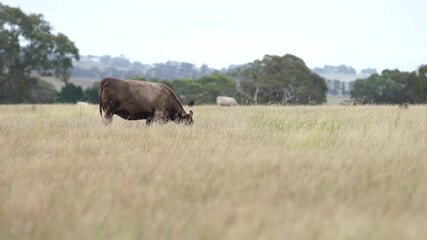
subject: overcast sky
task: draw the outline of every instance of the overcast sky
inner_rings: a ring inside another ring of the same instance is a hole
[[[70,1],[48,0],[2,0],[3,4],[20,8],[27,13],[41,13],[57,32],[64,33],[74,42],[82,54],[118,56],[122,54],[132,61],[136,60],[148,64],[169,61],[186,61],[197,65],[206,64],[215,68],[227,67],[231,64],[242,64],[261,58],[266,54],[276,55],[293,54],[303,59],[310,68],[343,64],[352,66],[358,70],[370,67],[380,70],[397,68],[408,71],[414,70],[421,64],[427,64],[427,0],[419,0],[264,0],[260,1],[240,0],[124,0],[118,1],[96,0],[74,0]]]

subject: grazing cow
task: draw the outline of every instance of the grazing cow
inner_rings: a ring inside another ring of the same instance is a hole
[[[143,81],[127,80],[122,80],[115,78],[107,77],[102,80],[100,84],[99,101],[101,118],[103,110],[106,115],[102,118],[105,125],[111,124],[113,115],[115,114],[126,120],[133,120],[146,119],[146,124],[148,125],[155,121],[162,123],[169,121],[173,121],[176,123],[182,123],[190,126],[193,122],[192,116],[193,112],[190,110],[188,115],[184,110],[182,105],[172,90],[164,84]]]
[[[221,96],[217,96],[216,101],[218,106],[238,106],[238,104],[236,100],[232,97]]]

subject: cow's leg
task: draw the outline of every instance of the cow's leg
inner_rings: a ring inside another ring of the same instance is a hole
[[[150,116],[146,118],[146,125],[151,125],[153,121],[153,117],[151,116]]]
[[[154,114],[154,120],[159,123],[161,124],[165,124],[167,122],[167,118],[165,114],[161,111],[156,111]]]
[[[108,101],[108,99],[105,99],[102,104],[105,106],[105,113],[103,119],[102,119],[104,124],[107,125],[111,124],[112,123],[112,119],[113,117],[114,111],[111,111],[114,109],[114,105],[112,100]]]

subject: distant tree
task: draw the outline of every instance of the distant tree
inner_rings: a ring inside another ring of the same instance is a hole
[[[339,95],[341,92],[341,81],[336,79],[333,80],[329,79],[327,81],[326,79],[328,89],[328,93],[332,95]]]
[[[46,81],[39,79],[38,80],[36,84],[36,85],[29,90],[29,95],[28,99],[23,102],[32,103],[39,103],[41,104],[52,103],[56,102],[56,97],[57,99],[58,92],[52,84]]]
[[[121,55],[118,57],[113,58],[110,64],[112,67],[119,68],[125,68],[130,67],[131,63],[130,62],[124,55]]]
[[[77,86],[72,83],[67,83],[66,85],[62,87],[60,92],[58,94],[58,101],[64,103],[75,103],[79,101],[83,101],[85,99],[83,90],[81,86]]]
[[[355,69],[353,67],[344,65],[339,65],[337,68],[337,73],[343,74],[347,74],[356,75],[357,73]]]
[[[110,66],[112,62],[112,57],[108,55],[104,55],[100,57],[100,63],[104,65]]]
[[[414,93],[416,97],[415,96],[415,101],[419,103],[427,103],[427,65],[421,65],[418,70],[417,78],[417,82],[411,84],[411,89]]]
[[[424,65],[422,65],[417,72],[401,72],[398,70],[384,70],[381,75],[377,74],[373,74],[369,78],[356,80],[351,91],[351,97],[356,100],[365,99],[369,102],[380,104],[391,104],[414,103],[427,103],[427,78],[424,72],[426,70]]]
[[[190,63],[182,62],[180,65],[178,74],[179,78],[181,78],[194,79],[196,75],[197,71],[194,65]]]
[[[203,90],[203,88],[199,82],[191,79],[179,79],[172,81],[168,84],[174,91],[182,103],[187,102],[190,100],[200,100],[203,95],[204,88]]]
[[[63,33],[52,34],[50,24],[44,20],[42,14],[31,14],[27,15],[18,8],[10,7],[0,3],[0,103],[14,103],[21,102],[30,94],[30,90],[37,85],[38,80],[30,76],[37,73],[43,76],[53,76],[67,83],[71,71],[73,59],[79,59],[78,50],[73,43]]]
[[[313,73],[314,72],[318,74],[324,74],[325,73],[325,69],[324,68],[316,67],[313,69]]]
[[[96,82],[92,85],[93,86],[84,90],[83,99],[85,101],[91,103],[99,103],[99,86],[100,82]]]
[[[314,73],[306,66],[303,60],[293,55],[288,54],[282,57],[266,55],[262,60],[256,60],[253,62],[245,65],[234,70],[233,75],[237,81],[237,90],[249,100],[255,103],[279,103],[283,104],[287,103],[296,104],[320,104],[326,102],[327,85],[325,79]]]
[[[360,74],[365,75],[370,75],[378,73],[376,72],[378,71],[374,68],[365,68],[367,69],[362,69],[360,72]]]
[[[175,78],[178,74],[178,70],[179,64],[176,62],[167,61],[169,62],[163,63],[158,63],[154,64],[154,67],[147,72],[146,77],[149,79],[154,79],[154,78],[167,80],[171,80]]]
[[[322,68],[318,68],[318,67],[313,69],[314,72],[320,74],[349,74],[353,75],[357,74],[356,70],[353,67],[344,65],[333,66],[331,65],[326,65]]]
[[[131,70],[138,72],[143,73],[149,68],[149,66],[141,63],[141,62],[136,61],[132,63],[130,69]]]
[[[261,89],[265,84],[264,81],[266,80],[265,76],[266,70],[265,71],[266,65],[260,60],[256,60],[252,62],[235,69],[232,74],[236,79],[237,85],[236,87],[237,91],[248,99],[255,103],[258,103],[258,100]]]
[[[203,76],[208,75],[214,72],[213,71],[213,70],[209,68],[209,66],[205,64],[203,64],[200,68],[198,76]]]
[[[201,85],[200,86],[203,91],[201,99],[197,99],[199,103],[215,103],[216,97],[220,95],[225,96],[234,96],[237,94],[236,87],[236,82],[230,77],[225,75],[217,74],[212,74],[210,75],[202,77],[194,81]]]

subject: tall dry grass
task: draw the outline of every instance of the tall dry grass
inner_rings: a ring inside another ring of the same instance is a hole
[[[115,116],[112,126],[103,127],[97,106],[49,105],[0,106],[0,239],[257,239],[426,239],[427,233],[427,106],[411,106],[407,109],[390,106],[247,107],[223,108],[212,106],[193,107],[195,126],[187,127],[174,124],[147,126],[141,121],[125,121]]]

